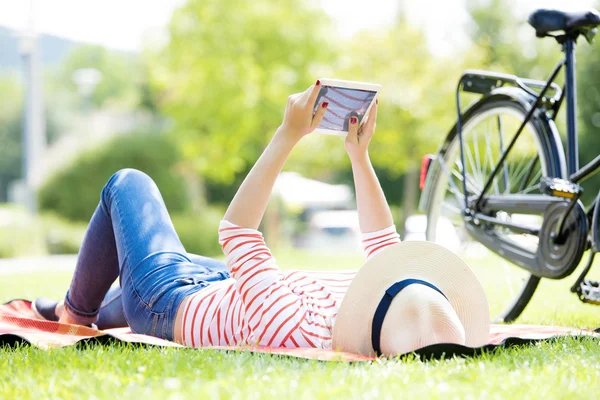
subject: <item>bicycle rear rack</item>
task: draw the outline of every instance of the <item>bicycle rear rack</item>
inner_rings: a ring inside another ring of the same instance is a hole
[[[474,93],[483,95],[497,88],[507,85],[517,86],[536,98],[540,94],[531,88],[543,89],[548,82],[524,78],[520,78],[515,75],[478,70],[466,70],[461,77],[459,84],[459,90],[470,93]],[[545,98],[552,104],[560,100],[562,94],[562,90],[559,85],[553,82],[549,88],[554,92],[552,97]]]

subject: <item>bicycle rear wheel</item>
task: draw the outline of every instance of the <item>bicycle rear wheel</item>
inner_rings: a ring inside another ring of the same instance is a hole
[[[466,259],[482,283],[488,297],[491,315],[495,321],[511,322],[521,314],[532,297],[541,279],[488,251],[467,233],[463,216],[464,202],[459,138],[455,131],[450,133],[445,150],[438,155],[430,186],[430,197],[428,210],[427,240],[447,245],[452,234],[451,225],[457,238],[454,248]],[[490,98],[474,106],[464,119],[463,134],[467,190],[469,199],[480,194],[489,176],[527,114],[521,103],[509,100]],[[553,135],[547,134],[549,127],[546,121],[534,117],[526,126],[508,156],[487,194],[539,194],[539,181],[542,176],[559,177],[561,173],[557,147]],[[505,227],[489,224],[484,228],[494,230],[494,235],[503,235],[519,242],[535,252],[539,243],[537,236],[513,231]],[[542,226],[543,215],[515,214],[499,211],[493,217],[534,226]]]

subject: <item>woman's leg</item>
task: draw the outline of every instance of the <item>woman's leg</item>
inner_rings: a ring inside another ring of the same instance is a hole
[[[122,302],[120,285],[113,285],[106,295],[100,307],[96,324],[100,330],[129,326],[128,325],[124,315]],[[213,272],[224,272],[228,271],[225,263],[222,261],[194,254],[188,253],[189,259],[196,265],[208,268]]]
[[[129,169],[115,173],[102,190],[100,203],[93,217],[81,250],[75,274],[65,301],[65,311],[61,316],[61,321],[68,322],[70,317],[75,318],[77,323],[87,323],[95,321],[101,304],[118,270],[122,292],[123,311],[129,325],[134,332],[148,334],[173,340],[173,325],[178,307],[184,298],[208,285],[212,281],[225,279],[230,275],[225,271],[214,272],[209,268],[191,263],[176,233],[156,184],[145,173]],[[117,270],[108,261],[116,259]],[[110,240],[110,229],[113,235]]]
[[[122,297],[122,293],[120,285],[113,285],[108,292],[103,301],[100,308],[96,324],[99,330],[123,327],[127,327],[128,325],[123,310]]]
[[[119,264],[115,239],[112,223],[103,206],[103,201],[101,201],[94,213],[87,228],[79,253],[74,273],[70,287],[65,298],[65,312],[62,313],[61,322],[75,323],[85,325],[95,323],[100,306],[108,290],[119,275]]]
[[[145,174],[137,170],[125,169],[114,174],[102,190],[100,203],[93,215],[80,250],[75,272],[65,300],[66,314],[80,324],[88,324],[96,321],[100,306],[111,285],[120,274],[131,280],[131,272],[143,262],[163,256],[166,262],[189,261],[174,229],[159,191],[154,182]]]

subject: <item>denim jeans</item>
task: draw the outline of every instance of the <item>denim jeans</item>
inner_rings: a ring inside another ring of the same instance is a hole
[[[124,327],[129,326],[124,314],[122,300],[122,292],[120,284],[115,283],[109,289],[102,302],[97,315],[96,324],[100,330]],[[218,260],[198,255],[189,252],[187,255],[191,262],[200,266],[206,267],[216,272],[228,273],[227,267],[223,261]]]
[[[103,311],[99,316],[115,320],[119,309],[119,296],[124,318],[132,331],[173,340],[174,322],[178,308],[184,298],[215,282],[229,278],[229,274],[223,262],[199,256],[190,256],[185,250],[175,231],[157,186],[145,173],[131,169],[124,169],[112,176],[102,190],[100,202],[91,219],[82,244],[73,278],[65,299],[65,310],[80,323],[85,324],[99,321],[98,314],[102,306]],[[120,288],[109,289],[118,276],[120,281]]]

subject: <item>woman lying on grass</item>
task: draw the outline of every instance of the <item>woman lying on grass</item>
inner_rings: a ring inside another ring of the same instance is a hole
[[[401,243],[394,227],[390,211],[368,155],[368,146],[375,129],[377,105],[372,106],[367,122],[359,129],[358,118],[351,116],[345,146],[352,163],[362,239],[367,262],[359,272],[280,271],[258,229],[275,181],[293,147],[319,125],[327,110],[327,101],[314,107],[320,88],[319,80],[304,92],[289,97],[282,124],[242,184],[227,210],[219,229],[219,240],[226,257],[226,265],[219,261],[188,254],[176,234],[158,189],[148,176],[136,170],[121,170],[112,176],[102,191],[100,202],[90,222],[79,255],[72,282],[64,300],[58,303],[39,298],[34,303],[34,309],[41,318],[72,324],[89,325],[97,322],[101,328],[128,324],[134,332],[155,336],[193,347],[220,345],[252,345],[295,348],[306,347],[340,350],[356,353],[393,355],[402,354],[434,343],[455,343],[470,346],[487,344],[489,325],[488,305],[482,288],[470,269],[456,255],[432,243],[420,242]],[[119,276],[121,288],[108,289]]]

